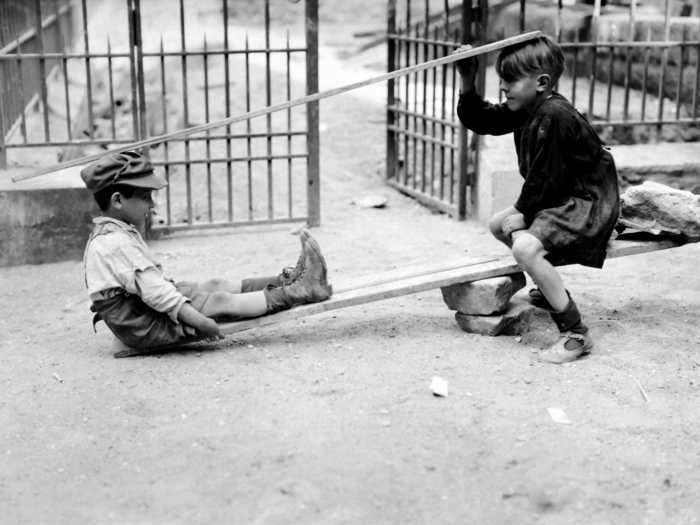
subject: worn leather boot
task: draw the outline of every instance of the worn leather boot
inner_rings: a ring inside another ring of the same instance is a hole
[[[277,287],[269,287],[264,290],[267,302],[268,313],[273,313],[299,305],[324,301],[332,295],[332,288],[327,282],[327,267],[317,242],[307,233],[303,251],[303,269],[300,276],[291,284]]]
[[[305,249],[306,242],[310,235],[307,229],[303,228],[300,232],[301,252],[295,266],[291,267],[284,267],[279,277],[282,285],[289,285],[291,284],[302,275],[304,269]]]

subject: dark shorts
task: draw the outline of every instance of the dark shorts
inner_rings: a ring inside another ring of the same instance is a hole
[[[139,296],[120,291],[110,298],[93,302],[91,309],[96,313],[94,323],[102,319],[112,332],[121,342],[130,347],[139,349],[157,347],[195,341],[201,338],[194,329],[186,325],[175,323],[167,314],[156,311],[144,303]],[[202,304],[206,301],[209,294],[198,290],[196,283],[176,283],[176,288],[184,295],[190,299],[193,307],[199,310]]]

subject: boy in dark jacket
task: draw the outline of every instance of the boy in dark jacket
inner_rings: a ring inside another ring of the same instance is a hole
[[[557,364],[572,361],[590,352],[593,342],[577,308],[553,264],[574,263],[601,268],[606,255],[606,247],[618,218],[619,193],[616,169],[612,158],[591,126],[565,98],[553,90],[564,68],[564,57],[560,47],[546,36],[503,49],[497,60],[496,69],[500,77],[500,88],[506,99],[503,104],[491,104],[476,93],[474,80],[479,66],[474,58],[457,62],[457,68],[466,85],[459,98],[457,113],[463,124],[476,133],[498,135],[513,132],[520,173],[526,179],[515,205],[495,214],[488,225],[494,236],[510,247],[517,262],[532,278],[538,287],[530,293],[535,304],[549,308],[562,336],[558,343],[540,354],[541,360]]]

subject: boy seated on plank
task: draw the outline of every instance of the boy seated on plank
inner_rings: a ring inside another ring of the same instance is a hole
[[[102,319],[122,344],[139,349],[156,347],[200,339],[217,339],[223,337],[216,319],[237,320],[267,315],[299,305],[327,300],[332,295],[332,288],[327,282],[327,267],[318,245],[306,230],[301,231],[302,252],[295,267],[284,269],[280,275],[231,281],[222,279],[214,279],[202,282],[175,282],[166,276],[140,234],[154,205],[152,193],[168,184],[163,177],[155,173],[149,160],[134,150],[108,155],[83,169],[80,175],[101,209],[103,215],[94,219],[94,228],[87,242],[84,255],[85,281],[95,314],[92,325]]]

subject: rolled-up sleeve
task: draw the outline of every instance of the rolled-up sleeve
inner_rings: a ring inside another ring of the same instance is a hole
[[[134,278],[136,287],[140,296],[144,303],[158,312],[167,313],[174,322],[178,322],[177,318],[180,310],[185,303],[190,300],[178,291],[173,283],[165,278],[160,270],[153,266],[150,267],[142,270],[136,270]]]

